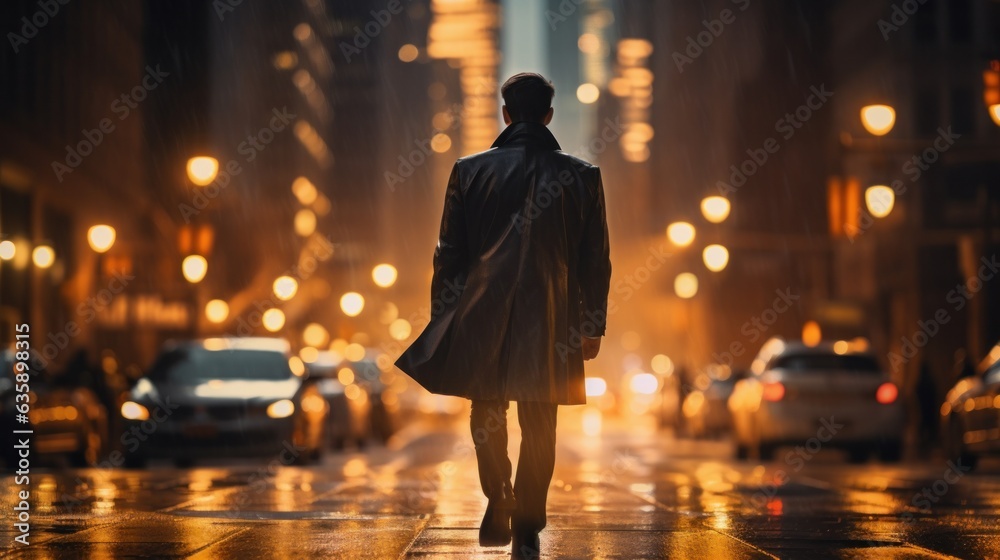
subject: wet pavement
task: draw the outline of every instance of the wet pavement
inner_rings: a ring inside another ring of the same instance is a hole
[[[544,558],[710,558],[716,560],[754,558],[1000,558],[1000,463],[986,461],[972,474],[940,458],[896,464],[849,465],[833,450],[798,456],[781,451],[776,461],[765,464],[732,460],[728,443],[678,440],[640,420],[605,419],[599,436],[585,435],[580,408],[561,411],[558,462],[549,497],[549,525],[541,537]],[[15,544],[12,523],[4,523],[2,557],[25,558],[311,558],[509,558],[508,548],[478,548],[478,524],[486,504],[479,491],[472,444],[464,420],[428,419],[408,426],[386,447],[327,455],[320,466],[268,468],[268,462],[214,463],[183,470],[159,463],[144,471],[106,469],[32,472],[32,523],[29,547]],[[3,507],[10,513],[14,505],[13,477],[1,480]],[[592,416],[587,427],[597,428]]]

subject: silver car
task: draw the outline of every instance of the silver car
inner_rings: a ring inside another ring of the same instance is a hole
[[[796,446],[794,453],[811,455],[823,448],[841,448],[847,451],[852,462],[863,462],[874,451],[885,461],[897,461],[901,458],[904,423],[904,412],[898,388],[880,367],[875,356],[867,351],[867,343],[842,341],[821,343],[814,345],[770,339],[753,362],[750,375],[737,383],[727,404],[733,416],[737,455],[742,459],[752,455],[763,460],[771,459],[780,445]]]

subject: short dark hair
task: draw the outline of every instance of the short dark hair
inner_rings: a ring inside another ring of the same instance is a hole
[[[524,121],[540,122],[545,116],[551,106],[555,91],[553,84],[539,74],[525,72],[516,74],[507,79],[501,87],[501,93],[511,120],[515,122]]]

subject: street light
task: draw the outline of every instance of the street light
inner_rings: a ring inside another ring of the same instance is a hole
[[[400,341],[407,339],[412,332],[412,325],[405,319],[399,318],[390,323],[389,330],[390,336],[394,339]]]
[[[32,260],[35,265],[36,266],[41,269],[47,269],[54,263],[55,257],[54,249],[46,245],[41,245],[36,247],[35,247],[32,253]]]
[[[731,209],[731,203],[724,197],[715,195],[704,198],[701,202],[701,211],[706,220],[712,223],[722,223],[728,216]]]
[[[217,324],[222,323],[228,317],[229,309],[228,303],[220,299],[213,299],[206,304],[205,311],[206,318],[211,322]]]
[[[92,226],[88,231],[88,241],[92,250],[98,253],[105,253],[112,247],[116,239],[116,232],[114,228],[110,226],[101,224],[101,225]]]
[[[329,338],[329,333],[325,327],[317,323],[310,323],[303,329],[303,341],[307,346],[317,347],[327,345]]]
[[[703,251],[703,260],[705,265],[710,271],[717,272],[721,271],[726,268],[729,258],[729,252],[723,245],[713,244],[706,247]]]
[[[295,214],[294,221],[294,228],[296,233],[303,237],[307,237],[311,235],[315,232],[317,222],[315,213],[309,209],[301,209]]]
[[[340,300],[340,306],[342,311],[349,317],[354,317],[360,314],[364,307],[364,298],[358,292],[348,292],[343,295]]]
[[[201,255],[194,254],[186,257],[182,263],[182,272],[186,280],[192,284],[196,284],[203,280],[207,272],[207,260]]]
[[[292,188],[293,193],[301,204],[305,206],[310,205],[318,199],[318,191],[313,183],[308,178],[300,176],[293,181]]]
[[[1000,126],[1000,104],[993,104],[988,107],[989,113],[992,119],[997,126]]]
[[[867,188],[865,192],[865,198],[866,206],[870,214],[876,218],[884,218],[890,214],[894,206],[895,194],[892,188],[884,185],[875,185]]]
[[[861,108],[861,120],[864,127],[868,132],[876,136],[882,136],[890,132],[894,125],[895,119],[895,111],[891,106],[885,105],[869,105]]]
[[[594,83],[583,83],[577,89],[576,94],[579,101],[584,104],[592,104],[597,101],[600,95],[600,90]]]
[[[667,235],[669,240],[675,245],[679,247],[685,247],[691,244],[695,237],[695,230],[694,226],[687,222],[674,222],[669,225],[667,229]]]
[[[0,243],[0,259],[5,260],[12,260],[16,253],[16,246],[11,240],[5,240]]]
[[[675,292],[678,297],[685,299],[693,298],[697,294],[698,288],[698,277],[691,273],[685,272],[680,274],[675,278],[674,285]]]
[[[262,323],[265,329],[271,332],[277,332],[284,326],[285,320],[285,315],[280,309],[272,308],[265,311],[262,316]]]
[[[206,186],[212,183],[215,179],[218,173],[219,167],[218,160],[212,157],[206,156],[197,156],[189,159],[186,167],[189,180],[196,185],[201,186]]]
[[[820,325],[815,321],[810,320],[803,325],[802,334],[802,338],[804,345],[812,347],[818,345],[822,340],[822,331]]]
[[[282,301],[287,301],[294,297],[297,292],[298,286],[298,282],[293,278],[289,276],[281,276],[275,280],[272,287],[275,295]]]
[[[384,263],[378,265],[373,268],[372,275],[373,280],[377,286],[384,288],[392,286],[397,279],[398,273],[395,267],[389,264]]]

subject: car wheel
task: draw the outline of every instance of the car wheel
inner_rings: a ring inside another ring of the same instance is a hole
[[[949,433],[946,441],[948,457],[965,467],[974,469],[978,461],[978,457],[967,450],[964,445],[964,432],[960,424],[960,420],[954,416],[949,419]]]
[[[881,444],[878,453],[880,461],[886,463],[895,463],[901,461],[903,452],[902,442],[898,441],[892,441]]]

